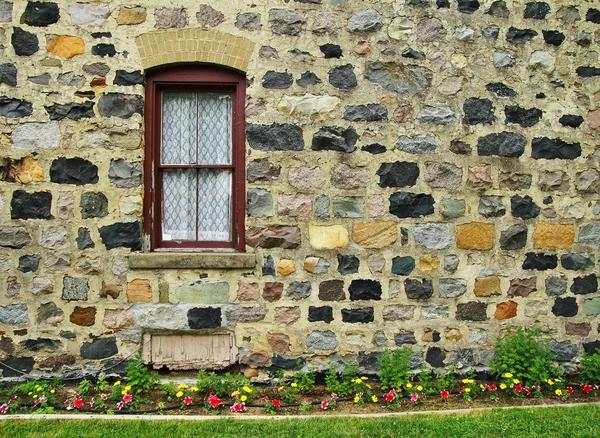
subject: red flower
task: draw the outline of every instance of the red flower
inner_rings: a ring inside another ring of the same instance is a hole
[[[517,384],[515,387],[515,391],[518,393],[519,393],[523,390],[523,386],[521,384]]]
[[[573,393],[574,391],[572,387],[567,387],[567,391],[569,395],[573,395]]]
[[[6,404],[1,405],[0,408],[0,413],[5,414],[7,413],[9,407],[8,404],[4,403]]]
[[[216,408],[222,404],[221,400],[215,395],[214,394],[210,394],[209,397],[209,402],[212,408]]]
[[[440,394],[443,399],[447,399],[449,396],[449,392],[445,389],[441,391]]]
[[[330,401],[326,399],[321,402],[321,407],[323,410],[327,410],[328,408],[329,402]]]
[[[386,401],[390,403],[394,401],[395,397],[391,392],[384,394]]]
[[[83,407],[83,400],[78,398],[79,399],[75,399],[74,404],[75,408],[79,409]]]
[[[230,409],[233,412],[245,412],[246,408],[245,409],[245,404],[244,402],[238,403],[237,402],[233,404]]]
[[[132,401],[132,395],[130,394],[125,394],[123,397],[123,401],[124,403],[128,403]]]
[[[183,401],[187,406],[188,404],[188,406],[192,404],[192,398],[189,397],[189,396],[185,396],[187,397],[184,397]]]
[[[281,404],[279,400],[275,399],[272,400],[273,407],[277,408],[281,406]]]
[[[489,390],[493,391],[497,391],[497,386],[494,384],[492,384],[488,386]]]

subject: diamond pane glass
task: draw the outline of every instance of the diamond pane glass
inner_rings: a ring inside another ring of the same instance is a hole
[[[198,181],[199,203],[198,207],[199,235],[198,239],[202,241],[231,241],[231,215],[232,201],[231,194],[232,176],[231,172],[225,171],[218,169],[200,169],[198,172]]]
[[[232,96],[229,94],[217,93],[197,93],[198,111],[198,164],[231,164],[232,126]]]
[[[162,208],[162,236],[163,240],[196,240],[196,225],[197,221],[196,204],[196,188],[197,186],[195,169],[175,169],[163,173]]]
[[[163,93],[162,112],[161,164],[191,164],[196,163],[196,138],[197,134],[196,123],[196,97],[195,93]]]

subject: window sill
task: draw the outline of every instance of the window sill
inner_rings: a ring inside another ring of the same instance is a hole
[[[254,254],[240,253],[191,253],[136,253],[128,256],[130,269],[237,269],[250,269],[255,267],[256,263],[256,259]]]

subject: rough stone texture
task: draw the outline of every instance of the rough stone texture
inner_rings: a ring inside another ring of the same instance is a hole
[[[108,338],[102,338],[96,339],[88,343],[84,343],[81,348],[80,355],[85,359],[95,360],[108,358],[117,354],[118,350],[115,337],[110,337]]]
[[[522,134],[507,132],[497,134],[491,134],[479,138],[477,147],[479,156],[491,156],[493,155],[503,157],[518,157],[523,154],[526,142],[526,138]]]
[[[398,230],[396,222],[370,222],[372,223],[354,224],[352,228],[352,240],[359,245],[363,246],[366,248],[384,248],[392,245],[398,240]]]
[[[527,240],[527,226],[520,224],[512,225],[505,230],[501,232],[500,239],[500,243],[501,249],[506,250],[518,250],[524,248],[526,244]]]
[[[422,246],[429,249],[436,249],[436,250],[448,248],[451,244],[451,237],[446,225],[436,224],[418,224],[412,229],[412,233],[415,240],[415,244],[418,246]]]
[[[429,215],[434,213],[434,207],[435,201],[431,195],[423,194],[415,194],[407,192],[397,192],[390,195],[390,203],[389,212],[394,215],[400,218],[418,218]]]
[[[263,228],[257,227],[253,227],[248,230],[246,234],[246,243],[250,246],[254,247],[271,248],[280,247],[286,249],[292,249],[298,247],[301,242],[301,237],[300,230],[296,227],[282,227]]]
[[[300,150],[304,149],[304,140],[302,134],[302,129],[296,125],[288,124],[256,125],[250,124],[246,126],[246,133],[248,142],[252,148],[264,151],[273,151]]]
[[[308,352],[313,352],[323,350],[333,350],[337,348],[338,344],[337,338],[335,334],[331,331],[319,332],[321,331],[314,331],[310,333],[306,339],[306,347]]]
[[[105,24],[107,19],[111,13],[109,5],[77,3],[69,7],[69,14],[71,18],[71,24],[78,26],[101,26]]]
[[[485,250],[493,249],[494,244],[494,224],[480,223],[474,222],[465,224],[457,225],[456,230],[457,242],[456,244],[458,248],[466,249]]]
[[[522,297],[526,298],[532,293],[536,291],[537,289],[536,285],[537,279],[536,277],[531,277],[527,278],[518,278],[511,280],[509,289],[507,295],[510,297]]]
[[[271,26],[271,31],[277,35],[289,35],[294,36],[299,34],[306,26],[306,18],[305,14],[299,11],[295,11],[276,9],[271,9],[269,12],[269,22]]]
[[[564,225],[544,223],[540,223],[536,225],[533,235],[534,248],[556,248],[563,249],[567,248],[573,244],[575,240],[575,228],[573,224]]]
[[[369,9],[356,12],[356,13],[351,16],[348,22],[347,27],[350,32],[357,33],[366,33],[378,31],[383,26],[381,14],[373,9]]]
[[[411,96],[423,94],[430,87],[432,78],[432,71],[422,66],[412,65],[406,65],[393,62],[389,62],[385,63],[377,61],[372,63],[366,63],[365,78],[373,83],[382,87],[388,91],[394,92],[402,95]]]
[[[62,184],[71,184],[75,185],[96,184],[98,181],[98,167],[91,162],[87,160],[79,158],[58,158],[52,162],[50,169],[50,180],[55,183]]]
[[[425,180],[431,188],[443,188],[451,191],[459,188],[462,184],[462,179],[463,173],[462,168],[450,163],[431,163],[426,166]]]
[[[181,9],[173,8],[163,8],[155,10],[155,28],[182,28],[188,25],[188,17],[187,10],[182,8]]]
[[[474,289],[473,292],[475,296],[480,297],[488,297],[497,295],[501,295],[502,291],[501,292],[500,278],[496,276],[492,276],[488,277],[479,277],[475,279]]]
[[[318,296],[319,300],[324,301],[340,301],[345,299],[346,295],[344,291],[344,282],[341,280],[328,280],[320,283]]]
[[[219,11],[215,9],[208,5],[202,4],[199,7],[199,12],[196,13],[196,18],[200,27],[215,27],[223,22],[225,18],[223,14]]]

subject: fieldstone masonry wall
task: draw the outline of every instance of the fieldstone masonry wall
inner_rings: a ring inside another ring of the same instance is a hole
[[[541,326],[566,369],[572,371],[581,352],[600,346],[598,271],[600,239],[600,7],[592,0],[515,1],[511,0],[349,0],[161,1],[0,1],[0,365],[5,379],[26,373],[74,376],[102,371],[141,348],[142,333],[234,333],[241,364],[254,368],[291,367],[300,356],[317,367],[329,360],[356,359],[367,372],[383,349],[412,345],[415,367],[423,360],[435,368],[454,362],[459,368],[487,366],[496,337],[509,326]],[[179,61],[216,62],[247,72],[247,252],[255,255],[256,267],[184,269],[129,268],[128,255],[142,251],[144,69]]]

